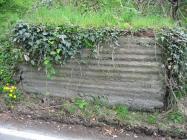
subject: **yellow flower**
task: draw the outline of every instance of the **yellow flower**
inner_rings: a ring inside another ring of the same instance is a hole
[[[8,83],[7,85],[3,87],[3,91],[12,93],[16,91],[17,88],[14,86],[8,86]]]
[[[10,87],[14,90],[18,89],[14,86]]]
[[[15,100],[17,96],[15,95],[13,97]]]
[[[11,93],[9,93],[9,97],[13,97],[13,94]]]
[[[11,89],[10,88],[10,93],[11,93],[15,92]]]
[[[3,89],[5,91],[9,91],[11,89],[7,86],[4,86]]]

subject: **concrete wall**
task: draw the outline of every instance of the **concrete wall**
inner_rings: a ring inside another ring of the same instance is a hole
[[[164,105],[164,96],[165,94],[163,78],[161,71],[160,54],[161,54],[160,49],[156,46],[153,38],[144,37],[135,37],[127,36],[119,39],[120,47],[118,48],[114,48],[107,45],[103,47],[98,48],[96,55],[90,55],[90,50],[82,50],[81,58],[77,58],[73,59],[67,64],[61,67],[59,66],[56,67],[57,74],[50,80],[48,80],[44,72],[38,71],[34,68],[24,65],[21,67],[22,73],[22,84],[24,91],[31,92],[55,95],[65,97],[74,97],[81,96],[85,97],[94,96],[106,96],[111,104],[123,104],[128,106],[134,109],[143,110],[152,110],[162,108]]]

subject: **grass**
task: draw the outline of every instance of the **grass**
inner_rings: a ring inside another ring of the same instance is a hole
[[[133,126],[150,126],[158,128],[165,130],[177,129],[182,130],[183,128],[186,129],[185,125],[187,124],[187,120],[184,115],[178,110],[177,109],[168,111],[169,112],[157,112],[153,113],[143,112],[131,111],[125,106],[121,105],[111,106],[105,103],[103,105],[101,100],[99,104],[97,103],[99,102],[84,100],[86,99],[80,99],[79,97],[79,101],[77,105],[77,99],[70,101],[66,100],[61,108],[63,113],[65,109],[65,111],[70,112],[71,116],[75,116],[83,118],[89,120],[93,118],[97,120],[102,119],[100,120],[105,120],[109,122],[114,122],[114,120],[119,120],[117,121],[121,124],[129,124]],[[85,104],[84,109],[80,108],[80,104]]]
[[[64,6],[57,4],[51,7],[40,6],[36,10],[32,9],[33,4],[37,2],[37,0],[14,0],[14,2],[10,3],[7,2],[5,5],[0,7],[0,38],[5,37],[6,33],[10,31],[13,25],[17,22],[21,20],[34,24],[40,24],[56,26],[67,24],[71,25],[80,26],[84,28],[97,27],[107,27],[125,29],[130,29],[149,28],[158,29],[164,27],[170,27],[174,26],[174,22],[170,18],[162,16],[158,16],[158,14],[144,16],[139,13],[136,9],[131,6],[131,8],[126,7],[112,8],[113,7],[108,8],[108,6],[96,11],[83,12],[84,10],[79,7],[75,7],[71,5]]]
[[[82,27],[91,27],[91,26],[95,27],[99,27],[103,26],[103,27],[107,26],[111,27],[115,25],[119,25],[118,21],[116,20],[115,19],[114,15],[109,12],[111,11],[103,12],[97,12],[87,13],[83,15],[82,15],[81,11],[75,8],[68,6],[67,7],[55,8],[49,9],[45,7],[43,8],[38,9],[37,11],[30,16],[25,18],[25,20],[31,23],[35,24],[39,24],[54,25],[56,26],[64,24],[78,25]]]
[[[125,123],[135,125],[139,125],[137,124],[144,125],[152,125],[159,128],[161,127],[164,129],[167,127],[169,127],[181,125],[185,125],[187,122],[187,120],[183,114],[178,110],[173,110],[166,112],[161,113],[157,112],[153,113],[143,112],[130,111],[126,106],[122,105],[111,106],[108,104],[104,103],[102,104],[103,101],[100,100],[99,103],[91,100],[91,101],[79,98],[77,98],[71,101],[66,100],[63,105],[61,110],[65,110],[67,111],[73,116],[80,116],[84,118],[89,120],[93,117],[98,118],[96,119],[103,118],[108,121],[113,120],[117,120],[121,122],[121,123]]]
[[[131,22],[133,27],[136,28],[149,28],[158,29],[162,27],[172,27],[174,26],[174,22],[169,18],[166,18],[158,16],[150,15],[151,16],[147,16],[141,17],[142,16],[137,17],[137,16],[133,18]]]
[[[6,36],[6,32],[7,34],[11,29],[14,24],[21,19],[26,12],[26,11],[32,7],[32,4],[37,0],[15,0],[10,2],[8,1],[3,5],[0,7],[0,38],[4,38]]]
[[[19,20],[19,17],[17,13],[9,12],[11,11],[5,11],[7,12],[2,13],[4,14],[0,13],[0,38],[3,38],[6,34],[7,33],[8,33],[13,23],[17,23],[15,22]]]
[[[96,12],[93,11],[84,13],[79,9],[69,5],[70,6],[55,6],[50,8],[46,7],[43,7],[38,9],[30,15],[25,16],[24,20],[30,23],[35,24],[42,24],[58,26],[63,24],[67,24],[80,26],[84,28],[93,27],[112,27],[125,29],[130,28],[136,28],[134,29],[141,28],[152,28],[157,29],[163,27],[171,27],[174,25],[173,21],[169,18],[159,16],[155,15],[142,16],[134,9],[124,8],[120,8],[120,10],[107,9],[99,10]]]
[[[35,116],[39,114],[46,118],[51,118],[49,117],[56,118],[59,122],[58,118],[63,120],[63,117],[68,118],[72,121],[76,118],[80,118],[86,120],[95,120],[95,123],[99,122],[102,123],[102,120],[110,123],[119,124],[127,124],[131,126],[137,126],[151,128],[158,128],[161,130],[171,131],[173,130],[186,131],[187,118],[179,111],[177,109],[166,112],[157,112],[153,113],[133,111],[128,110],[127,106],[120,105],[112,106],[106,103],[106,101],[102,99],[92,100],[88,100],[80,98],[77,98],[69,100],[62,98],[49,96],[45,96],[38,94],[30,94],[30,95],[23,93],[22,95],[23,99],[13,105],[12,109],[16,112],[22,110],[24,110],[23,113],[30,113]],[[2,94],[0,97],[0,107],[4,106],[5,101]],[[48,103],[42,103],[41,100],[45,98]],[[1,111],[4,108],[0,108]],[[53,113],[50,112],[53,111]]]

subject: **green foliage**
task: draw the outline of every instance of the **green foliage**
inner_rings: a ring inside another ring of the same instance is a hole
[[[54,6],[50,8],[46,7],[42,7],[37,9],[36,11],[31,14],[27,16],[25,16],[24,21],[34,24],[40,24],[56,26],[67,25],[73,25],[80,26],[84,28],[101,27],[112,27],[125,29],[128,28],[142,28],[146,27],[155,28],[159,28],[167,26],[171,27],[173,24],[172,20],[170,18],[161,16],[154,15],[144,16],[138,13],[140,12],[134,8],[125,7],[119,8],[113,8],[111,9],[105,8],[95,11],[88,10],[88,11],[83,13],[80,9],[71,5],[68,5],[64,6]]]
[[[14,76],[15,70],[16,65],[19,60],[20,53],[18,49],[12,47],[12,45],[9,41],[10,36],[9,35],[10,28],[12,28],[12,25],[16,23],[19,19],[22,14],[32,6],[32,2],[36,1],[34,0],[0,0],[0,87],[8,83],[15,83],[15,81],[11,78]]]
[[[71,103],[68,101],[66,101],[63,106],[63,110],[64,108],[68,113],[72,114],[76,114],[75,113],[78,109],[78,108],[75,104]]]
[[[9,85],[10,84],[5,84],[7,85],[3,86],[2,92],[6,95],[4,95],[6,105],[11,106],[19,101],[20,101],[21,97],[21,93],[17,88],[17,87]]]
[[[138,16],[138,11],[134,8],[130,8],[127,7],[123,8],[123,9],[121,13],[121,17],[124,22],[131,22],[134,17]]]
[[[104,8],[113,8],[117,7],[118,8],[123,6],[122,4],[122,0],[91,0],[93,1],[87,0],[75,0],[70,3],[74,4],[76,6],[81,7],[81,9],[85,9],[87,11],[92,10],[96,11],[101,9]]]
[[[6,1],[7,0],[0,0],[0,5],[3,5]]]
[[[167,117],[169,121],[173,122],[174,123],[181,124],[185,122],[185,117],[182,113],[178,111],[174,111],[174,112],[169,113]]]
[[[117,13],[113,11],[109,10],[105,11],[89,12],[82,14],[81,10],[71,6],[64,6],[66,7],[62,7],[52,8],[48,9],[47,7],[43,7],[38,9],[37,11],[30,15],[25,17],[25,21],[30,23],[37,24],[54,25],[58,26],[66,24],[70,25],[74,25],[84,27],[108,27],[113,27],[115,26],[124,27],[122,28],[126,27],[124,23],[119,23],[120,20],[124,20],[122,18],[118,17]],[[119,19],[119,21],[117,20],[115,19]]]
[[[108,104],[106,100],[106,98],[102,97],[93,97],[93,100],[88,100],[81,98],[75,98],[73,101],[73,102],[66,101],[64,104],[63,109],[69,112],[70,113],[75,115],[77,113],[81,111],[81,113],[85,115],[86,117],[95,115],[99,115],[103,114],[105,115],[103,111],[102,110],[103,108],[107,109],[105,111],[109,109],[105,108],[109,105]]]
[[[4,100],[7,106],[10,107],[11,107],[17,103],[21,100],[21,93],[22,92],[18,91],[14,94],[16,95],[16,99],[15,99],[12,97],[11,97],[7,94],[4,95]]]
[[[127,107],[126,107],[122,105],[117,105],[115,108],[116,113],[120,120],[121,119],[125,119],[127,116],[129,112]]]
[[[0,5],[2,9],[0,9],[4,11],[8,10],[12,10],[15,11],[19,12],[17,11],[21,12],[20,10],[24,11],[22,10],[27,10],[32,7],[33,2],[35,2],[38,0],[28,0],[30,1],[26,0],[0,0]]]
[[[20,53],[18,49],[14,48],[15,49],[12,49],[11,44],[7,41],[6,40],[3,44],[3,46],[0,46],[0,85],[4,85],[8,83],[10,83],[14,84],[15,82],[12,78],[15,72],[15,68],[17,64],[20,57]]]
[[[181,93],[184,95],[186,94],[185,88],[185,84],[187,67],[186,59],[187,61],[187,33],[183,30],[179,28],[175,29],[166,29],[162,31],[159,35],[158,41],[162,47],[163,51],[163,63],[164,63],[167,76],[167,85],[170,91],[170,92],[174,92]]]
[[[0,2],[1,4],[1,1],[5,1],[4,2],[2,5],[0,4],[0,34],[1,32],[0,37],[0,39],[5,36],[6,33],[9,32],[10,28],[12,28],[12,25],[16,23],[26,12],[27,10],[31,9],[32,6],[34,2],[38,1],[37,0],[0,0]]]
[[[87,48],[94,49],[96,45],[100,45],[99,44],[109,40],[115,43],[117,43],[118,36],[120,32],[116,30],[108,29],[93,29],[95,28],[87,29],[83,29],[78,27],[70,26],[60,26],[55,28],[51,27],[43,26],[37,26],[21,23],[16,25],[13,32],[13,41],[16,46],[17,47],[21,49],[24,54],[23,56],[26,62],[36,66],[43,66],[43,64],[48,67],[52,64],[64,64],[70,59],[80,52],[81,48]],[[48,71],[54,72],[52,68]]]
[[[174,21],[173,23],[172,19],[168,18],[164,18],[160,16],[154,15],[150,15],[146,16],[136,16],[131,19],[132,28],[138,29],[143,28],[147,28],[158,29],[166,27],[167,28],[174,27]]]
[[[157,120],[156,116],[154,115],[149,115],[147,119],[147,122],[150,124],[156,124]]]
[[[46,71],[45,71],[48,78],[49,79],[51,79],[53,75],[57,74],[56,73],[55,68],[54,70],[52,63],[51,65],[50,59],[46,58],[44,61],[44,66]],[[34,61],[32,61],[31,62],[34,66]]]
[[[19,16],[17,12],[3,11],[4,12],[0,12],[0,40],[4,39],[6,38],[7,40],[7,34],[9,33],[10,29],[11,27],[12,29],[12,24],[14,24],[19,18]],[[1,41],[0,44],[2,45],[4,41]]]
[[[78,98],[76,99],[75,100],[75,105],[79,107],[79,109],[83,110],[88,106],[88,102],[87,101],[83,99]]]
[[[91,101],[93,102],[91,103],[99,107],[104,106],[108,106],[108,98],[104,96],[95,96],[91,98],[93,99]]]

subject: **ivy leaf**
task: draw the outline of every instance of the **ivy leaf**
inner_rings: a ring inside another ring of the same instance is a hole
[[[44,62],[44,65],[48,65],[50,62],[47,58]]]
[[[35,65],[35,64],[34,60],[31,60],[31,64],[34,65]]]
[[[61,49],[58,49],[56,50],[58,54],[61,52]]]
[[[56,55],[56,53],[57,52],[53,51],[49,53],[52,55]]]
[[[24,54],[24,57],[25,61],[28,61],[26,62],[30,61],[30,57],[28,55]]]
[[[162,36],[161,39],[162,43],[164,41],[165,37]]]

